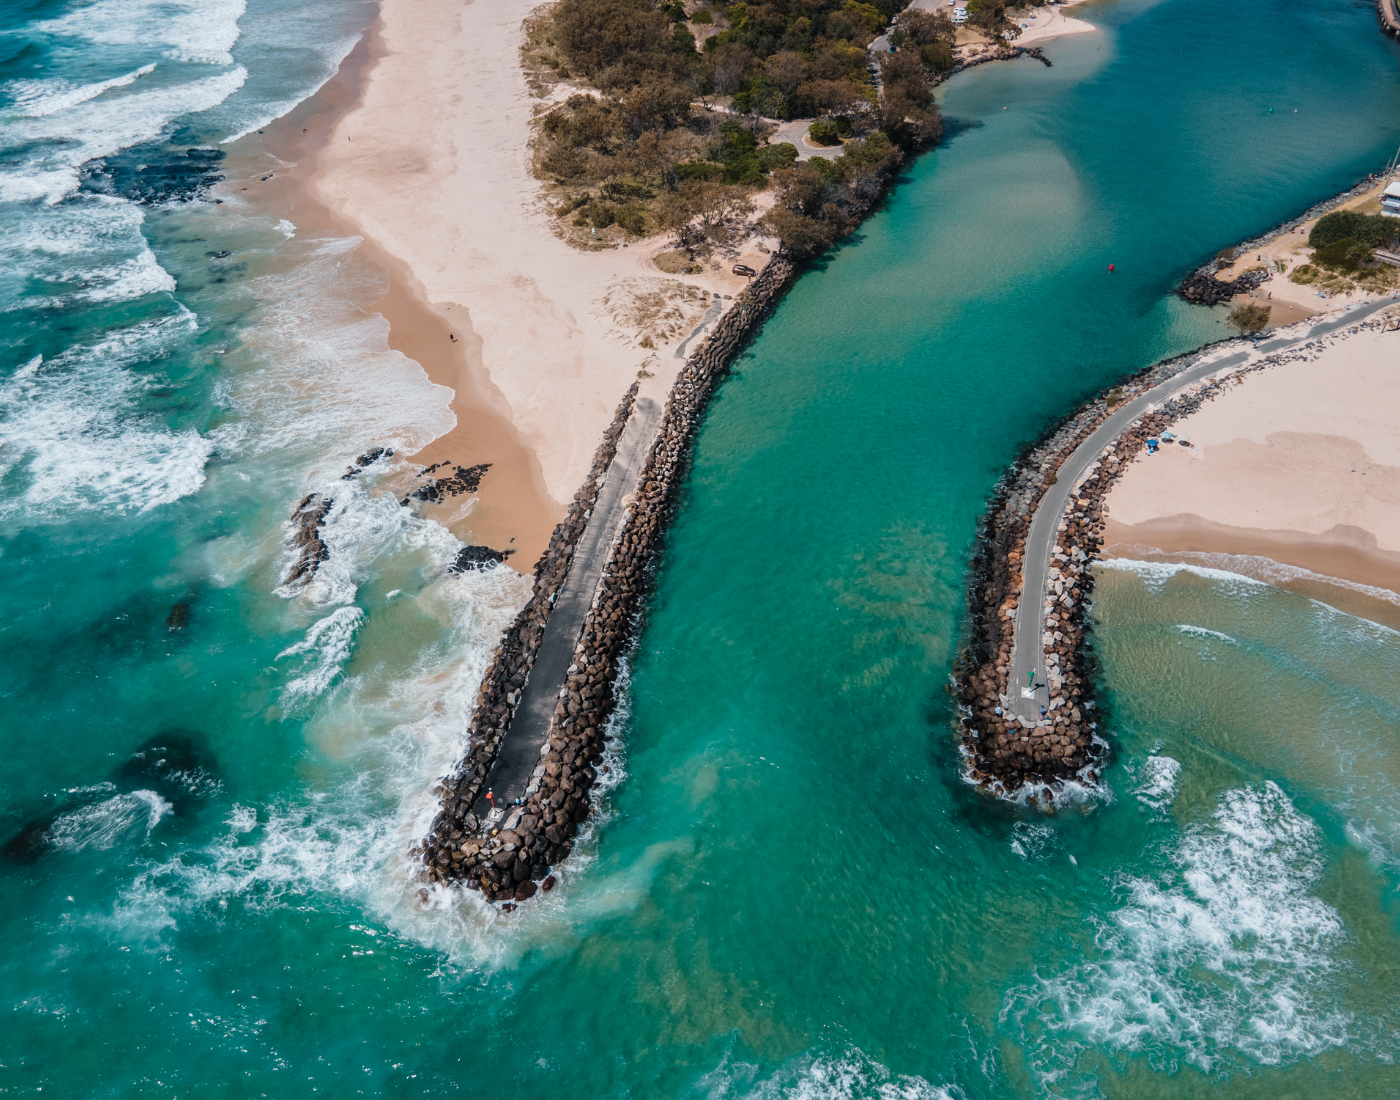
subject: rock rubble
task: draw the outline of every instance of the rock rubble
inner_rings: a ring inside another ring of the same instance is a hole
[[[662,419],[576,646],[566,681],[561,685],[548,739],[522,805],[512,807],[494,835],[470,811],[506,731],[548,615],[549,599],[563,582],[569,557],[596,498],[598,477],[609,466],[637,389],[633,385],[606,436],[589,479],[537,570],[535,596],[509,631],[487,672],[470,729],[471,748],[457,772],[441,782],[442,810],[414,854],[421,856],[427,881],[460,883],[496,902],[522,901],[554,885],[550,869],[566,856],[593,803],[590,792],[600,773],[619,664],[632,638],[652,559],[666,528],[690,455],[695,433],[715,385],[798,274],[796,263],[780,252],[745,290],[681,371],[669,395]]]

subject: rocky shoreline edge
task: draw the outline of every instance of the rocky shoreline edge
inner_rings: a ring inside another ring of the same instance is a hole
[[[1211,305],[1229,301],[1235,294],[1251,292],[1270,277],[1270,273],[1262,269],[1244,272],[1237,280],[1223,282],[1215,278],[1221,266],[1217,257],[1188,272],[1176,289],[1177,294],[1192,304]],[[1371,173],[1343,192],[1310,207],[1301,213],[1277,224],[1263,234],[1240,243],[1235,248],[1236,254],[1244,254],[1298,228],[1306,222],[1330,212],[1375,186],[1383,173]]]
[[[566,577],[570,561],[631,410],[637,387],[629,391],[596,457],[593,470],[537,568],[534,595],[507,632],[486,671],[469,729],[469,749],[458,769],[435,788],[442,804],[428,835],[409,854],[423,862],[422,878],[429,883],[455,883],[480,892],[490,901],[519,902],[555,885],[550,869],[569,855],[578,828],[592,810],[590,791],[598,777],[622,659],[635,634],[642,597],[690,458],[694,437],[715,387],[800,272],[796,262],[781,252],[769,261],[678,375],[590,609],[556,705],[547,744],[526,799],[508,810],[498,830],[471,812],[512,719],[552,607],[552,599]]]
[[[553,605],[632,408],[636,385],[628,392],[598,451],[590,474],[537,566],[533,596],[504,636],[486,671],[468,730],[469,748],[460,765],[433,789],[441,804],[427,835],[408,852],[421,863],[420,881],[430,884],[457,884],[509,907],[555,885],[551,869],[569,855],[579,826],[588,817],[613,711],[619,663],[638,631],[640,604],[692,452],[695,434],[713,390],[800,273],[800,264],[782,250],[773,256],[682,369],[669,394],[663,416],[576,647],[566,682],[561,687],[548,739],[526,800],[508,809],[498,830],[472,812],[513,718]],[[1006,47],[959,64],[945,78],[978,64],[1027,56],[1051,65],[1039,47]],[[845,215],[857,224],[878,208],[896,175],[857,200]]]
[[[1050,693],[1046,725],[1030,726],[1006,713],[1020,685],[1008,683],[1016,610],[1023,595],[1022,559],[1032,516],[1063,462],[1120,404],[1170,379],[1226,344],[1248,344],[1232,338],[1150,366],[1070,413],[1023,452],[996,487],[978,531],[968,584],[968,636],[955,666],[951,688],[960,708],[959,731],[966,780],[1008,799],[1043,794],[1053,797],[1071,784],[1095,788],[1109,747],[1098,729],[1094,663],[1086,613],[1093,587],[1092,565],[1102,545],[1105,496],[1146,443],[1223,390],[1225,381],[1212,381],[1175,396],[1133,422],[1106,447],[1071,497],[1058,523],[1050,599],[1045,610],[1042,634]]]

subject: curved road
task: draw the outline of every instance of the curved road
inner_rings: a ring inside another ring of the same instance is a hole
[[[1118,407],[1062,464],[1055,483],[1047,489],[1032,519],[1026,545],[1023,569],[1025,581],[1016,612],[1008,693],[1012,701],[1012,714],[1033,724],[1040,721],[1039,707],[1049,701],[1042,635],[1049,570],[1058,526],[1071,494],[1086,470],[1131,422],[1180,391],[1213,374],[1245,362],[1252,351],[1241,351],[1218,358],[1208,358]],[[1292,339],[1280,337],[1257,344],[1257,351],[1267,354],[1303,343],[1357,322],[1400,299],[1394,296],[1363,304],[1309,329],[1306,334]],[[1026,689],[1032,670],[1037,687],[1034,693]],[[1034,585],[1035,599],[1025,598]]]

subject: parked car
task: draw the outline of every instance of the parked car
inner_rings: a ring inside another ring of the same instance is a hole
[[[757,275],[757,271],[749,266],[742,264],[734,264],[732,270],[733,274],[746,277],[752,277]]]

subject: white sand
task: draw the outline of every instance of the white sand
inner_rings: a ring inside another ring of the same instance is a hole
[[[357,104],[343,116],[319,158],[312,188],[316,197],[398,263],[407,288],[448,324],[538,460],[548,492],[556,502],[567,502],[582,481],[616,404],[644,364],[653,376],[642,391],[663,400],[679,362],[671,353],[681,335],[651,352],[638,344],[641,329],[624,321],[630,311],[617,308],[619,282],[641,291],[686,283],[734,294],[745,282],[726,271],[683,280],[665,276],[648,262],[662,240],[591,253],[575,251],[553,235],[537,181],[529,169],[528,128],[540,101],[531,97],[520,65],[521,23],[529,9],[507,0],[383,0],[372,46],[373,58]],[[695,300],[681,308],[687,333],[705,309]]]
[[[1332,338],[1315,360],[1287,362],[1246,376],[1235,388],[1205,405],[1172,429],[1195,447],[1168,444],[1155,456],[1140,455],[1110,495],[1109,549],[1137,544],[1173,551],[1191,550],[1260,555],[1349,580],[1394,589],[1400,565],[1400,332],[1362,331]]]

